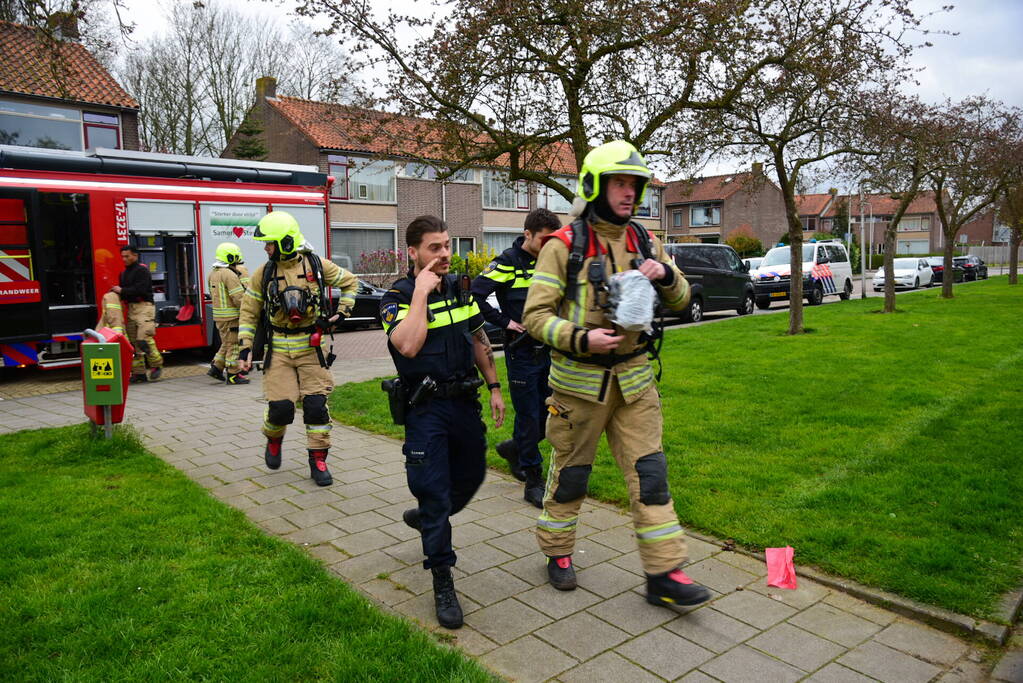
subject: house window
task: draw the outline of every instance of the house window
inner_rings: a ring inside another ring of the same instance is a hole
[[[672,227],[682,227],[682,222],[683,212],[680,210],[674,210],[672,213]]]
[[[567,213],[571,210],[572,202],[553,189],[546,186],[538,186],[538,207],[547,209],[555,213]],[[572,191],[573,189],[574,178],[556,177],[555,181]]]
[[[461,182],[472,183],[477,181],[474,169],[468,168],[463,168],[452,173],[448,180],[450,182]]]
[[[721,206],[712,204],[699,204],[691,207],[691,215],[690,226],[693,227],[720,225],[720,216]]]
[[[407,162],[402,169],[402,175],[407,178],[433,180],[437,179],[437,169],[429,164],[417,162]]]
[[[467,257],[468,253],[474,251],[475,238],[457,237],[452,238],[452,252],[457,254],[464,259]]]
[[[353,160],[353,164],[349,166],[349,174],[348,178],[349,194],[348,198],[353,201],[388,203],[395,203],[395,165],[393,161],[385,160],[374,161],[362,160]]]
[[[912,216],[910,217],[903,217],[900,221],[897,230],[899,232],[924,231],[928,231],[930,226],[929,216]]]
[[[372,259],[373,252],[396,250],[396,232],[394,228],[331,228],[331,260],[352,272],[359,274],[385,274],[364,272],[367,268],[367,263],[378,263],[381,259]],[[391,272],[398,272],[400,265]]]
[[[483,242],[486,247],[500,254],[506,249],[510,248],[518,236],[522,235],[522,230],[487,230],[485,229],[483,233]]]
[[[482,203],[484,208],[491,209],[528,209],[529,205],[528,194],[528,184],[524,181],[516,181],[512,183],[508,181],[507,174],[496,171],[483,171]]]
[[[95,149],[100,147],[114,149],[121,149],[119,123],[119,117],[116,115],[91,112],[83,112],[84,143],[86,149]]]
[[[643,217],[650,217],[655,218],[660,216],[660,192],[652,188],[648,188],[643,201],[637,208],[636,215]]]
[[[335,199],[345,200],[349,199],[349,180],[348,175],[349,171],[348,160],[344,157],[328,156],[328,174],[335,179],[330,191],[330,196]]]
[[[803,217],[800,219],[802,224],[802,228],[804,232],[811,232],[817,230],[817,216],[810,216],[808,217]]]
[[[83,147],[81,112],[76,110],[50,106],[18,102],[2,101],[0,105],[0,144],[18,145],[54,149],[82,151]]]

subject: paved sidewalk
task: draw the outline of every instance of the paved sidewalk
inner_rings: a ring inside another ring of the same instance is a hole
[[[521,500],[521,484],[493,471],[470,506],[452,520],[459,559],[455,581],[466,613],[466,627],[452,633],[436,627],[429,574],[421,568],[421,545],[416,533],[401,522],[401,513],[414,502],[406,486],[400,442],[335,424],[330,462],[336,484],[322,490],[309,480],[301,423],[293,426],[285,440],[283,469],[272,472],[263,467],[259,373],[249,387],[224,387],[202,376],[131,387],[126,421],[142,431],[149,449],[268,531],[303,547],[337,575],[385,607],[421,623],[501,675],[516,681],[800,681],[983,681],[991,667],[981,648],[801,578],[797,592],[767,588],[763,563],[692,539],[687,573],[715,591],[714,600],[686,614],[647,605],[642,596],[644,581],[628,517],[608,505],[586,502],[580,518],[576,556],[580,588],[567,594],[550,589],[532,531],[537,511]],[[78,392],[0,402],[0,432],[83,421]],[[389,373],[389,359],[340,362],[334,375],[351,382]]]

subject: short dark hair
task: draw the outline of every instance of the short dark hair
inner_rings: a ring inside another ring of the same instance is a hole
[[[411,247],[417,247],[421,244],[424,234],[431,233],[447,232],[448,228],[445,222],[441,219],[432,215],[421,215],[412,220],[409,224],[406,230],[405,237],[406,244]]]
[[[125,245],[120,248],[120,252],[128,251],[137,256],[140,254],[136,247],[129,245]]]
[[[562,228],[561,223],[554,213],[545,208],[539,208],[530,212],[525,219],[524,228],[533,235],[545,229],[551,229],[556,230]]]

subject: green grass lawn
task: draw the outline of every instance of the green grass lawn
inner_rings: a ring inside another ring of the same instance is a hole
[[[881,299],[856,300],[806,309],[807,335],[786,337],[787,315],[758,316],[668,331],[663,350],[664,447],[669,459],[672,490],[680,518],[690,527],[755,548],[793,545],[797,561],[905,596],[975,616],[990,617],[1001,593],[1020,585],[1023,540],[1023,287],[1008,287],[1004,276],[956,288],[956,298],[945,302],[934,289],[898,296],[899,314],[879,315]],[[330,402],[339,421],[401,438],[401,431],[389,423],[385,398],[376,381],[338,387]],[[621,504],[627,501],[624,483],[603,444],[590,481],[591,496]],[[488,436],[492,444],[510,436],[510,422]],[[503,466],[492,450],[488,456],[492,465]]]
[[[381,681],[492,680],[480,667],[402,620],[384,614],[294,546],[268,536],[248,522],[243,514],[216,500],[182,474],[145,451],[129,432],[108,443],[89,439],[86,425],[3,435],[0,450],[0,536],[3,540],[0,586],[0,680],[366,680]]]

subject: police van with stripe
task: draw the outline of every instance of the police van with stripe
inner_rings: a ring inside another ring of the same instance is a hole
[[[849,299],[853,290],[851,262],[845,246],[840,240],[811,241],[802,245],[802,257],[803,293],[808,305],[819,305],[826,296],[837,296],[843,300]],[[768,251],[758,268],[751,272],[755,290],[757,308],[768,309],[774,300],[789,300],[791,279],[790,246],[780,244]]]

